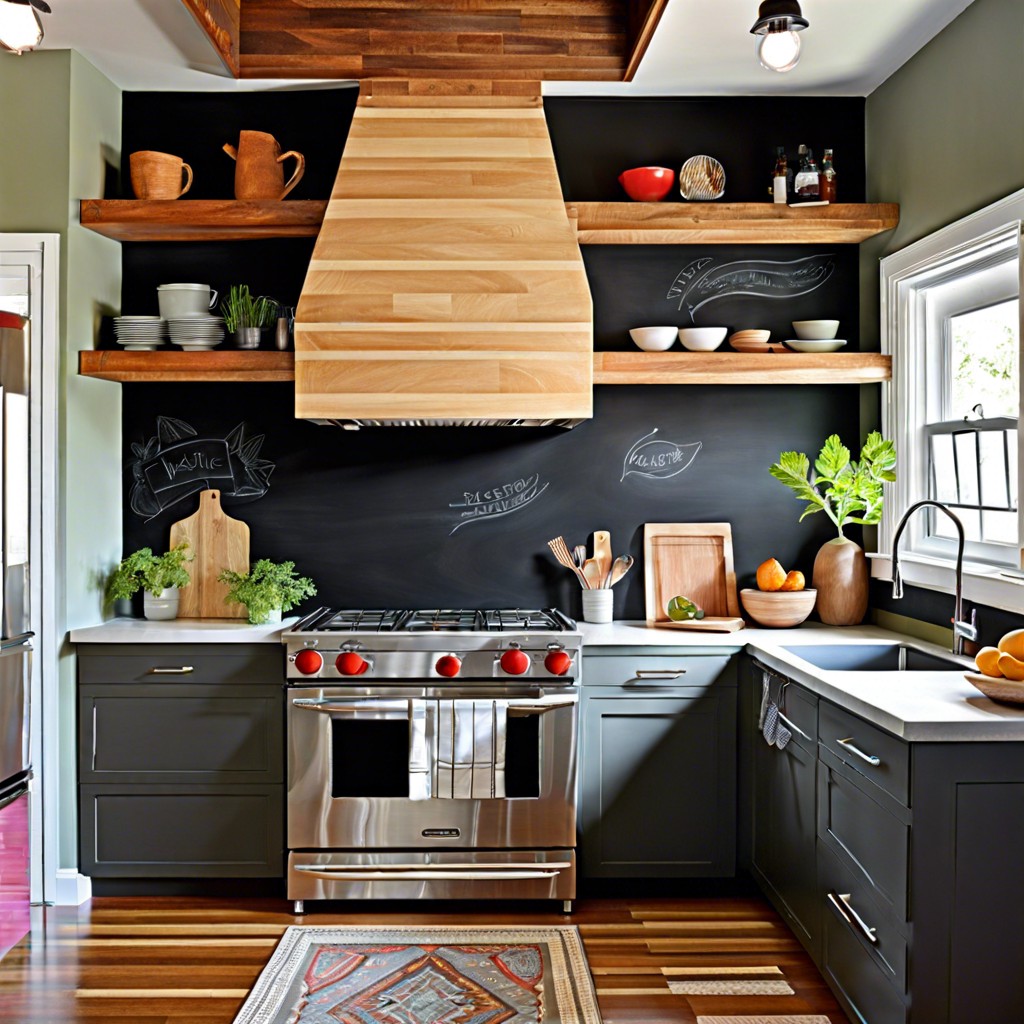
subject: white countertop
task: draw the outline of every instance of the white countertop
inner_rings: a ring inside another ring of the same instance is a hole
[[[281,632],[299,620],[294,615],[280,622],[255,626],[242,619],[179,619],[160,621],[123,617],[114,618],[98,625],[72,629],[68,637],[72,643],[98,643],[109,644],[132,643],[281,643]]]
[[[974,671],[972,659],[962,659],[963,671],[834,671],[818,668],[787,649],[809,644],[908,643],[922,650],[946,658],[953,657],[948,650],[873,626],[831,627],[811,622],[790,630],[746,629],[731,633],[706,633],[649,627],[642,621],[622,621],[609,624],[579,623],[585,647],[662,647],[689,650],[747,651],[772,668],[827,699],[902,738],[915,741],[942,742],[1024,740],[1024,704],[1019,708],[991,701],[964,679],[964,671]],[[241,620],[198,620],[180,619],[160,622],[120,617],[96,626],[75,629],[69,634],[72,643],[280,643],[282,631],[298,620],[292,617],[279,624],[252,626]]]

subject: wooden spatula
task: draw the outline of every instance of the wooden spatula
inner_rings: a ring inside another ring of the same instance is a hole
[[[609,531],[599,530],[594,532],[593,543],[594,560],[597,564],[599,572],[599,581],[597,586],[602,588],[608,586],[608,580],[613,560]]]

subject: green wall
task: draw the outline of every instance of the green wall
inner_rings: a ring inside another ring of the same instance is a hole
[[[973,4],[867,98],[866,110],[868,200],[900,203],[901,213],[898,229],[862,245],[862,323],[866,344],[877,349],[879,313],[878,260],[939,228],[1024,187],[1024,2],[1020,0],[974,0]]]
[[[0,149],[0,231],[53,232],[60,234],[60,267],[59,496],[58,579],[43,582],[57,591],[58,633],[103,619],[99,579],[120,556],[120,387],[77,375],[77,351],[93,348],[99,314],[116,310],[120,297],[120,244],[82,228],[78,222],[78,199],[102,196],[107,164],[119,165],[121,91],[75,51],[58,50],[0,56],[0,95],[9,98],[0,105],[0,133],[9,143]],[[60,867],[77,866],[75,763],[75,669],[72,649],[65,643],[58,668],[60,716]]]

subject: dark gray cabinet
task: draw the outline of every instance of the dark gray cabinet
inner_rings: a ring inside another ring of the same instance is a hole
[[[731,876],[735,868],[736,678],[730,657],[717,654],[660,654],[636,649],[602,648],[584,655],[579,819],[582,875],[595,878]]]
[[[84,645],[79,648],[79,734],[80,862],[84,874],[102,878],[275,877],[283,872],[284,764],[283,652],[275,645]]]
[[[820,951],[821,913],[816,878],[817,697],[802,687],[769,671],[768,678],[769,692],[779,708],[791,737],[783,748],[769,744],[758,730],[765,670],[755,666],[749,687],[744,689],[743,706],[750,743],[749,772],[751,779],[749,821],[750,871],[807,950],[815,957]]]

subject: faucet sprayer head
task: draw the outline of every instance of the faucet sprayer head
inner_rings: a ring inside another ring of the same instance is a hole
[[[902,579],[898,564],[893,566],[892,579],[892,599],[900,599],[904,597],[904,593]]]

